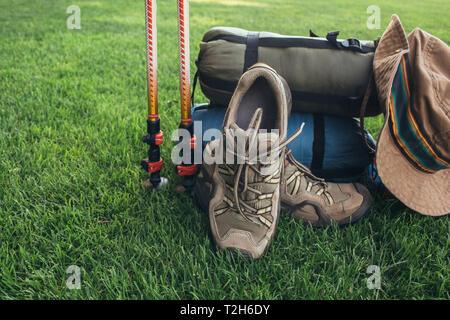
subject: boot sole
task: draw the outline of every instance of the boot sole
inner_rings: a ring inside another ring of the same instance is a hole
[[[345,227],[355,223],[366,216],[370,212],[371,206],[371,196],[369,191],[365,188],[361,188],[359,184],[353,184],[359,193],[363,195],[363,202],[358,210],[357,210],[350,216],[340,221],[330,220],[330,223],[324,223],[320,220],[316,221],[303,220],[305,219],[295,217],[291,214],[293,219],[298,222],[300,221],[306,226],[310,224],[314,227],[319,228],[324,228],[335,223],[340,227]],[[313,206],[321,215],[325,215],[321,208],[314,203],[309,201],[306,201],[298,205],[305,205],[307,204]],[[281,206],[282,210],[286,212],[290,212],[296,208],[286,205],[282,204]]]

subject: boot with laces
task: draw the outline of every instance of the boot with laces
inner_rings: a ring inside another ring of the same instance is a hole
[[[287,149],[281,185],[281,199],[283,210],[291,213],[294,218],[311,224],[317,227],[324,227],[329,225],[334,222],[341,226],[356,222],[362,217],[369,212],[371,200],[370,192],[363,185],[356,183],[335,183],[327,182],[323,179],[314,176],[308,168],[297,161]]]
[[[286,145],[301,133],[301,128],[291,138],[286,139],[287,122],[291,106],[290,91],[285,81],[269,66],[257,63],[242,75],[225,115],[221,139],[210,142],[206,147],[204,153],[204,160],[195,185],[195,194],[200,205],[209,215],[212,236],[219,248],[241,253],[246,257],[255,259],[261,257],[273,238],[278,224],[280,209],[280,185],[284,162]],[[223,160],[222,163],[207,164],[209,158]],[[223,152],[217,157],[218,152]]]

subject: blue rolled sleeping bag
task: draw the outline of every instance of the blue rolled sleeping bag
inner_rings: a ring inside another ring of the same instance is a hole
[[[298,129],[302,122],[306,123],[300,136],[288,145],[295,159],[311,169],[314,174],[329,181],[342,182],[352,182],[358,180],[365,171],[372,160],[370,153],[362,138],[358,120],[353,118],[319,114],[291,112],[288,123],[287,137],[291,135]],[[226,109],[220,106],[204,104],[200,104],[192,106],[192,121],[202,121],[202,133],[211,128],[221,129]],[[368,143],[375,147],[375,142],[371,135],[366,132]],[[204,148],[209,141],[203,141]]]

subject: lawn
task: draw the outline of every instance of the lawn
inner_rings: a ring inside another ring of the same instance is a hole
[[[218,251],[210,239],[208,219],[187,195],[178,195],[171,190],[151,194],[139,183],[148,176],[140,169],[140,160],[146,155],[147,147],[140,141],[146,130],[146,86],[144,0],[77,1],[0,0],[0,299],[425,299],[448,299],[450,295],[450,222],[448,216],[436,219],[415,213],[393,200],[376,195],[369,218],[347,228],[331,227],[319,230],[295,222],[287,215],[282,216],[275,239],[263,258],[257,261],[233,260],[228,254]],[[212,26],[230,26],[295,35],[307,35],[310,29],[321,35],[338,28],[342,38],[374,39],[381,36],[393,12],[398,14],[407,32],[418,26],[450,44],[450,1],[374,1],[212,0],[190,0],[190,10],[192,75],[200,38]],[[176,0],[158,1],[159,98],[162,127],[167,134],[179,125],[179,110]],[[81,30],[68,30],[66,8],[73,3],[81,8]],[[377,4],[381,10],[381,29],[369,30],[366,26],[367,6]],[[175,183],[179,180],[170,161],[170,151],[173,145],[168,137],[163,146],[163,156],[166,160],[163,174]],[[382,288],[370,290],[366,285],[368,265],[380,266]],[[81,267],[80,290],[66,288],[67,268],[72,265]],[[382,117],[367,120],[370,131],[376,138],[382,123]],[[198,89],[195,101],[206,101]]]

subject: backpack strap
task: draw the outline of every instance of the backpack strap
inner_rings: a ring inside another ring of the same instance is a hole
[[[376,146],[374,147],[369,144],[365,132],[364,123],[364,119],[369,99],[372,93],[372,90],[375,85],[374,74],[372,69],[369,76],[369,81],[366,89],[363,98],[360,109],[360,128],[362,137],[366,147],[368,148],[369,155],[372,159],[375,155],[376,151]],[[380,40],[376,40],[374,41],[375,49],[376,49],[378,45],[379,41]]]
[[[370,158],[371,157],[375,154],[376,150],[368,143],[367,137],[365,131],[364,124],[364,120],[367,104],[370,96],[371,96],[373,85],[374,87],[374,76],[372,71],[369,78],[369,82],[366,89],[361,106],[360,111],[360,125],[361,135],[365,144],[365,145],[368,149],[369,153]]]
[[[194,106],[195,104],[195,100],[194,102],[195,96],[195,91],[199,75],[199,71],[198,68],[194,76],[192,89],[191,98],[191,105]]]
[[[243,73],[247,71],[247,69],[253,65],[258,62],[258,56],[259,36],[259,32],[248,32],[248,34],[246,44],[246,49],[245,53],[244,64]]]
[[[310,168],[313,173],[318,172],[323,169],[323,165],[325,150],[325,137],[324,118],[323,114],[313,113],[314,129],[314,138],[312,148],[312,157],[311,164]]]
[[[320,37],[316,34],[310,29],[309,31],[310,37]]]

